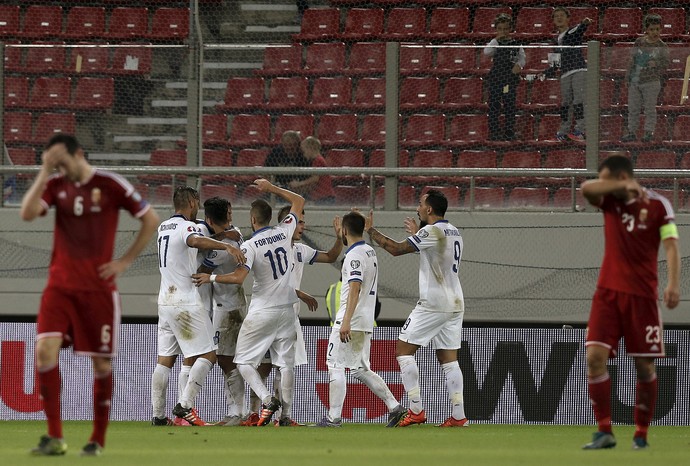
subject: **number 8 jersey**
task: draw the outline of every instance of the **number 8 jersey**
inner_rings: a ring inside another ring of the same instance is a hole
[[[419,279],[419,289],[420,297],[416,308],[431,312],[464,312],[464,299],[458,273],[463,247],[463,240],[458,230],[446,220],[441,220],[431,225],[426,225],[415,234],[407,238],[412,245],[420,254]]]
[[[262,309],[290,305],[297,303],[297,297],[291,277],[293,264],[292,237],[298,222],[295,214],[291,213],[276,226],[263,228],[254,232],[251,238],[244,242],[241,249],[246,258],[245,267],[253,272],[254,278],[251,301],[247,313]]]

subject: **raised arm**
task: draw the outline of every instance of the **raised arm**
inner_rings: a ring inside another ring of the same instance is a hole
[[[397,256],[415,252],[416,250],[409,241],[405,240],[398,242],[383,234],[376,229],[373,225],[373,210],[371,210],[365,221],[365,230],[369,234],[371,239],[388,252],[394,256]]]
[[[286,200],[291,206],[290,212],[294,214],[298,219],[302,220],[302,213],[304,209],[305,200],[301,195],[274,185],[267,180],[261,178],[254,181],[254,184],[258,187],[260,191],[276,194]]]
[[[322,263],[334,263],[338,258],[341,252],[343,247],[342,236],[342,222],[340,217],[336,216],[333,221],[333,225],[336,237],[333,245],[330,250],[326,252],[320,251],[316,254],[315,262]]]
[[[646,190],[640,186],[638,182],[634,179],[620,180],[610,180],[594,179],[583,182],[581,186],[582,194],[592,205],[596,206],[600,205],[603,197],[608,194],[616,194],[622,196],[627,192],[631,193],[633,197],[638,198],[644,202],[647,202],[647,197]]]
[[[53,172],[62,158],[68,156],[64,147],[64,145],[58,144],[43,152],[42,157],[42,165],[40,170],[29,189],[25,194],[22,200],[20,211],[21,218],[25,221],[31,221],[43,214],[44,208],[41,202],[41,198],[46,187],[48,178]]]

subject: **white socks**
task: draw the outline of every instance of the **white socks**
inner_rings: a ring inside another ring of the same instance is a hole
[[[271,394],[264,384],[258,371],[253,366],[246,364],[238,364],[237,367],[242,377],[249,385],[254,392],[263,403],[269,403],[271,398]]]
[[[181,367],[180,372],[178,376],[178,400],[181,399],[186,387],[189,378],[189,374],[192,367],[183,364]]]
[[[245,402],[244,394],[244,382],[237,368],[236,368],[231,371],[229,375],[224,375],[224,379],[225,383],[224,386],[227,404],[227,416],[242,416]]]
[[[160,364],[157,364],[152,374],[151,391],[151,399],[153,411],[153,416],[159,418],[165,418],[166,400],[167,391],[169,383],[169,377],[172,369]]]
[[[398,356],[396,358],[400,367],[401,378],[405,389],[407,393],[410,405],[409,408],[412,412],[416,414],[420,413],[423,409],[421,401],[419,382],[419,369],[414,356]]]
[[[281,418],[291,418],[291,412],[294,396],[295,372],[294,367],[280,367],[274,379],[274,383],[276,386],[280,386],[280,400],[282,405],[281,408],[282,411],[280,415]]]
[[[336,421],[340,419],[342,415],[342,410],[346,394],[346,386],[345,369],[335,369],[329,368],[329,406],[328,417],[330,421]]]
[[[399,404],[383,379],[376,373],[368,369],[361,368],[351,371],[352,375],[363,383],[379,398],[385,403],[389,411],[391,411],[396,408]]]
[[[209,372],[213,366],[213,363],[207,359],[200,357],[198,357],[189,371],[188,381],[183,394],[180,398],[180,404],[185,408],[191,408],[194,406],[194,402]]]
[[[463,386],[463,375],[457,361],[453,361],[441,365],[445,376],[446,384],[449,395],[452,405],[452,417],[458,420],[464,419],[466,417],[464,409]]]

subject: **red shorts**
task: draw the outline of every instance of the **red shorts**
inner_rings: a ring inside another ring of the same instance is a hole
[[[89,356],[114,357],[117,352],[117,341],[119,336],[121,315],[121,303],[119,294],[116,290],[93,291],[70,290],[48,286],[43,292],[37,323],[37,339],[49,337],[63,337],[63,347],[73,345],[75,353]]]
[[[665,356],[663,337],[663,328],[659,306],[657,300],[606,289],[598,288],[594,295],[587,329],[586,346],[597,345],[609,348],[611,357],[615,357],[620,338],[625,336],[625,345],[628,355],[636,357],[661,357]]]

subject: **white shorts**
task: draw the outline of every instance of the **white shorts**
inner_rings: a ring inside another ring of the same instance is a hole
[[[462,325],[464,312],[457,312],[453,313],[445,312],[431,312],[415,308],[411,313],[401,329],[399,336],[399,340],[422,347],[426,346],[429,342],[433,341],[434,349],[458,349],[461,347],[462,335]]]
[[[180,307],[159,305],[158,310],[159,319],[158,324],[158,356],[171,356],[181,354],[186,358],[201,355],[215,350],[214,336],[215,332],[207,311],[203,305],[197,304]]]
[[[306,350],[302,329],[298,314],[296,312],[295,315],[296,341],[295,344],[295,359],[294,364],[295,366],[304,365],[308,364],[308,360]]]
[[[216,350],[217,355],[228,356],[235,356],[237,340],[242,323],[246,314],[246,308],[229,311],[216,308],[214,311],[213,322],[218,349]]]
[[[333,326],[329,339],[326,362],[329,368],[335,368],[339,369],[344,368],[354,369],[363,368],[370,369],[370,349],[372,333],[361,331],[351,331],[351,338],[349,342],[343,343],[340,339],[340,326]]]
[[[267,350],[270,351],[272,365],[279,367],[294,367],[294,359],[296,335],[295,324],[295,314],[292,304],[288,306],[257,310],[249,313],[244,320],[239,333],[234,360],[235,364],[250,364],[256,367],[261,363]]]

